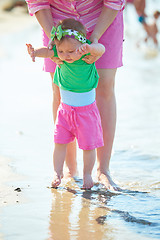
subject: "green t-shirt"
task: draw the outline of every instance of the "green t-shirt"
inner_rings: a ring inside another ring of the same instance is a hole
[[[57,65],[56,69],[53,82],[61,88],[61,89],[70,91],[75,92],[84,93],[82,92],[87,92],[97,87],[99,78],[96,67],[95,68],[95,63],[91,64],[88,64],[84,61],[81,59],[86,55],[83,55],[80,59],[72,63],[67,63],[66,61],[62,61],[65,63],[59,65],[62,67],[60,69]],[[54,52],[54,56],[58,58],[57,52],[55,44],[53,48]]]

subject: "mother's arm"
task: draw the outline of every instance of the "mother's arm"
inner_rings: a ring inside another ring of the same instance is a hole
[[[93,43],[98,43],[98,41],[101,37],[103,34],[108,28],[112,23],[116,17],[118,13],[118,10],[116,10],[109,8],[105,6],[103,6],[102,11],[98,19],[95,27],[90,37],[90,41]],[[88,55],[83,58],[83,60],[90,64],[98,60],[101,56],[91,54],[93,55]]]
[[[48,0],[26,0],[26,2],[27,2],[30,15],[35,15],[39,23],[50,40],[50,33],[54,24],[54,23],[50,7]],[[51,60],[56,63],[59,64],[63,64],[63,61],[56,57],[51,57]],[[50,51],[53,47],[50,43]]]
[[[54,24],[52,14],[50,9],[42,9],[38,11],[35,14],[36,17],[39,23],[50,40],[50,35],[52,28]],[[59,64],[63,64],[63,61],[57,57],[52,56],[51,59],[54,62],[59,65]],[[49,44],[49,49],[51,50],[53,48],[53,44]]]
[[[118,13],[118,11],[107,7],[103,6],[102,11],[98,19],[95,27],[93,31],[93,32],[90,37],[90,41],[93,42],[97,43],[99,39],[100,39],[103,34],[108,28],[112,23],[116,17]]]
[[[50,9],[43,9],[39,10],[39,11],[35,13],[35,15],[39,23],[45,32],[49,39],[50,39],[50,33],[54,24],[52,14]]]

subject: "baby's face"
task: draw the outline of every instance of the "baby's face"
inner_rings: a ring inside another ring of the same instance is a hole
[[[78,40],[70,38],[66,38],[61,42],[63,43],[58,43],[56,44],[57,52],[57,53],[59,57],[62,61],[65,61],[69,63],[73,63],[74,61],[79,60],[82,55],[81,55],[76,52],[76,48],[77,49],[83,44],[78,41]]]

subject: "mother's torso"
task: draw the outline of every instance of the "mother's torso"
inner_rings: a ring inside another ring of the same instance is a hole
[[[58,0],[60,1],[54,0],[50,0],[52,14],[53,16],[54,22],[56,25],[59,21],[59,20],[70,17],[80,21],[85,25],[87,31],[89,32],[93,30],[97,20],[101,12],[103,5],[103,0],[88,0],[74,1]]]
[[[42,9],[51,9],[51,10],[53,17],[54,25],[58,25],[56,24],[62,19],[70,17],[80,21],[85,25],[87,32],[91,32],[93,30],[99,16],[102,10],[103,6],[111,8],[117,10],[122,10],[124,6],[125,2],[125,0],[78,0],[76,1],[70,0],[27,0],[26,1],[28,4],[30,14],[32,15],[36,12]]]

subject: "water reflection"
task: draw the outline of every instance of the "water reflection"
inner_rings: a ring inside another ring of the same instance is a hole
[[[111,234],[111,229],[107,227],[107,223],[104,228],[98,223],[96,219],[100,216],[105,214],[106,216],[110,213],[109,209],[103,206],[103,201],[102,203],[97,200],[97,194],[93,191],[86,191],[76,190],[72,191],[70,187],[66,187],[66,189],[58,190],[52,189],[52,197],[53,201],[52,204],[52,208],[50,216],[50,225],[49,229],[50,233],[50,236],[48,240],[54,240],[63,239],[67,240],[76,239],[87,239],[85,238],[100,240],[104,239],[105,235],[109,233]]]
[[[135,239],[135,237],[141,239],[147,239],[147,235],[156,236],[158,234],[157,230],[159,226],[157,221],[152,222],[155,209],[151,207],[152,209],[152,213],[148,209],[148,215],[143,213],[145,210],[145,202],[151,201],[153,204],[153,198],[146,192],[128,190],[124,190],[121,192],[113,192],[105,191],[99,184],[95,185],[93,190],[87,191],[82,190],[77,186],[82,184],[81,180],[75,181],[73,181],[58,189],[52,189],[52,208],[50,213],[49,240],[56,240],[60,239],[71,240],[96,239],[96,240],[111,239],[126,239],[126,232],[127,232],[133,235],[128,239]],[[138,201],[141,207],[135,205]],[[144,204],[144,209],[141,208]],[[155,235],[153,233],[155,230]]]

